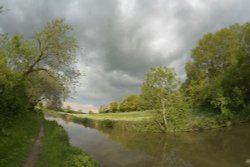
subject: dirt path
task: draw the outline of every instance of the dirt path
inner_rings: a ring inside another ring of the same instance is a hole
[[[44,129],[42,125],[40,128],[39,134],[35,142],[32,147],[31,151],[29,153],[24,165],[24,167],[34,167],[35,163],[36,163],[39,151],[41,145],[41,141],[43,137],[44,133]]]

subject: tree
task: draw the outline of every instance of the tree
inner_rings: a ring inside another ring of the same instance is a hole
[[[212,34],[211,33],[206,35],[200,40],[198,44],[192,51],[192,60],[186,64],[187,80],[183,87],[187,93],[193,100],[194,107],[197,107],[201,110],[207,110],[224,115],[231,119],[233,113],[237,111],[243,111],[244,107],[249,104],[248,96],[249,92],[247,79],[249,68],[250,42],[250,24],[247,23],[243,25],[234,25],[227,28],[224,28]]]
[[[144,108],[143,107],[143,106],[141,97],[136,95],[132,95],[124,97],[120,104],[120,111],[123,112],[135,111],[139,111]]]
[[[188,81],[193,80],[212,79],[220,74],[226,69],[233,65],[237,64],[238,59],[237,58],[241,50],[241,44],[240,44],[243,34],[240,26],[236,24],[228,28],[224,28],[213,34],[210,33],[205,35],[198,43],[198,44],[192,51],[192,60],[187,63],[186,68],[187,75]]]
[[[165,96],[177,90],[180,81],[177,77],[176,74],[173,69],[168,68],[164,67],[160,67],[156,68],[151,68],[151,69],[145,76],[144,82],[143,83],[141,87],[141,95],[142,97],[152,109],[158,109],[162,106],[162,102],[165,98]]]
[[[233,65],[237,64],[238,60],[238,56],[242,50],[240,42],[243,36],[240,25],[236,24],[227,28],[224,28],[218,31],[213,34],[211,33],[204,35],[202,39],[198,43],[196,47],[192,51],[192,56],[191,54],[192,59],[185,65],[187,75],[187,79],[184,87],[187,87],[186,91],[191,98],[192,98],[195,105],[207,105],[207,102],[202,102],[201,99],[205,99],[206,94],[202,93],[208,89],[210,82],[220,75],[226,70],[233,66]]]
[[[4,35],[0,34],[0,123],[0,127],[8,126],[7,125],[6,121],[10,118],[8,117],[13,117],[19,113],[20,112],[26,109],[27,105],[26,106],[27,100],[26,90],[25,83],[21,80],[20,79],[20,75],[16,74],[13,70],[8,67],[9,62],[8,61],[6,54],[6,43],[8,42],[8,38]]]
[[[31,106],[35,106],[40,100],[51,100],[60,104],[60,101],[69,96],[71,88],[77,83],[77,78],[80,74],[74,65],[76,61],[76,57],[77,43],[70,33],[72,29],[69,25],[65,24],[63,20],[59,19],[48,22],[41,31],[34,34],[32,40],[24,40],[20,34],[16,34],[10,39],[5,35],[2,36],[2,45],[4,49],[4,52],[8,67],[17,73],[21,74],[27,85],[28,89],[28,95]]]
[[[162,131],[165,132],[170,129],[176,129],[179,124],[179,122],[183,121],[186,117],[189,111],[189,106],[186,100],[181,92],[177,90],[180,82],[176,75],[175,71],[172,69],[164,67],[160,67],[156,68],[153,68],[146,74],[145,79],[141,88],[143,93],[141,95],[152,109],[156,110],[155,122],[156,121]]]
[[[33,41],[36,55],[32,55],[31,60],[27,63],[29,63],[27,67],[23,73],[24,75],[28,75],[33,72],[40,71],[44,71],[48,72],[52,71],[58,75],[66,78],[66,82],[67,80],[71,81],[74,80],[75,75],[78,74],[73,66],[76,59],[76,50],[78,46],[76,41],[70,34],[72,27],[66,24],[61,20],[54,20],[47,23],[40,32],[36,33],[33,37]]]
[[[105,110],[106,106],[102,105],[99,107],[99,111],[97,112],[101,113],[105,113]]]
[[[114,113],[118,111],[119,110],[119,106],[118,102],[112,102],[108,105],[110,106],[109,109],[110,107],[110,112],[113,112]]]
[[[216,113],[224,113],[224,111],[228,110],[226,106],[231,103],[230,98],[222,87],[222,83],[229,70],[232,74],[232,69],[238,65],[241,57],[246,54],[247,44],[247,32],[246,30],[249,25],[250,24],[246,24],[242,26],[235,24],[235,25],[222,29],[214,33],[210,33],[203,36],[203,38],[199,41],[197,46],[192,50],[192,59],[186,65],[187,78],[186,82],[183,86],[188,96],[190,96],[192,100],[195,107],[200,108],[212,111]],[[236,80],[237,76],[231,76],[231,80]],[[236,87],[235,91],[239,93]]]

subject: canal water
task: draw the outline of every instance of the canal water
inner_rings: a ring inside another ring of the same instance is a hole
[[[122,131],[118,131],[113,129],[99,130],[86,127],[83,125],[73,122],[69,122],[59,117],[45,116],[47,120],[54,120],[65,129],[69,136],[71,144],[80,148],[87,153],[103,167],[250,167],[250,125],[246,124],[217,130],[211,130],[200,132],[184,132],[173,134],[147,133],[139,133]]]

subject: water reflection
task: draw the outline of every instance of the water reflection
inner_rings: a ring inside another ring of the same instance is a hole
[[[103,167],[158,167],[240,167],[249,166],[245,161],[250,158],[250,132],[249,134],[250,125],[246,125],[232,128],[202,132],[182,133],[171,134],[165,135],[161,134],[123,132],[110,129],[103,130],[99,130],[83,127],[85,126],[75,123],[66,121],[60,118],[46,116],[47,119],[56,120],[59,124],[63,126],[69,135],[71,144],[81,148],[99,162]]]

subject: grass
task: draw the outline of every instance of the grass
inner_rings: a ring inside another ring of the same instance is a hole
[[[65,119],[69,121],[73,121],[82,124],[87,127],[98,128],[111,128],[129,131],[157,131],[158,129],[155,125],[155,124],[152,120],[153,115],[154,115],[152,111],[147,111],[127,112],[121,113],[89,114],[75,114],[62,112],[47,110],[45,110],[45,114],[46,113],[53,116],[60,116]]]
[[[79,149],[70,145],[68,137],[66,133],[62,127],[58,125],[54,122],[46,121],[44,120],[41,112],[22,112],[17,116],[10,119],[11,125],[5,128],[1,128],[0,135],[0,167],[18,167],[23,166],[27,156],[31,148],[37,137],[41,124],[45,125],[44,126],[44,136],[42,139],[42,147],[41,147],[36,167],[83,167],[85,166],[90,167],[94,167],[98,166],[88,155]]]
[[[84,118],[89,118],[95,120],[106,120],[123,121],[142,121],[146,120],[151,119],[153,115],[152,111],[137,111],[135,112],[126,112],[114,113],[110,113],[92,114],[70,114],[68,115],[73,115],[77,117]]]
[[[98,166],[89,156],[76,147],[70,146],[68,137],[66,133],[62,127],[58,126],[56,122],[46,121],[44,125],[45,130],[45,134],[43,140],[43,145],[39,155],[37,166],[38,167],[86,167],[94,167]]]
[[[160,132],[161,132],[159,125],[155,123],[155,116],[153,111],[147,111],[115,113],[88,114],[69,113],[61,112],[46,110],[46,114],[47,113],[57,116],[59,115],[65,119],[69,121],[73,121],[84,125],[85,126],[95,128],[112,128],[121,130],[132,131]],[[196,131],[208,129],[213,129],[225,127],[244,122],[249,122],[250,120],[249,112],[242,112],[239,114],[234,114],[232,118],[230,119],[221,114],[204,111],[194,111],[186,118],[177,122],[173,127],[170,123],[167,131],[171,132],[174,131]]]
[[[22,166],[29,151],[37,136],[40,127],[41,121],[42,119],[41,114],[33,112],[24,112],[14,118],[11,122],[11,126],[2,130],[0,133],[0,166],[3,167],[17,167]]]

